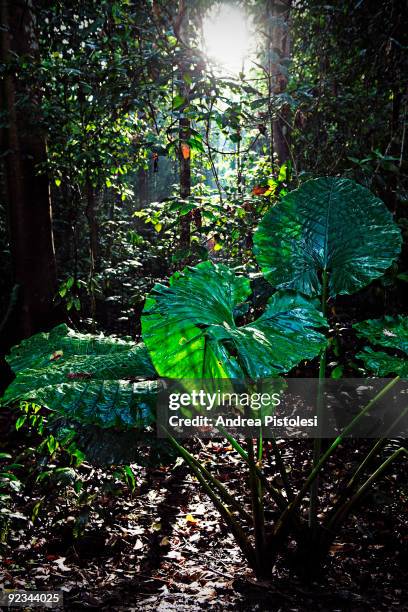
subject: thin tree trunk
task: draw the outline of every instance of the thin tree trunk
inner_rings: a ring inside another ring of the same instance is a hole
[[[88,222],[89,232],[90,260],[91,260],[90,271],[91,277],[98,268],[99,260],[99,232],[97,216],[97,209],[98,207],[94,188],[89,175],[86,179],[85,189],[86,195],[86,205],[85,214]]]
[[[7,349],[9,344],[54,324],[57,316],[53,303],[56,290],[56,269],[53,239],[50,194],[48,178],[44,172],[39,172],[39,165],[45,163],[47,158],[45,139],[38,129],[37,102],[32,92],[27,92],[24,85],[17,80],[12,65],[16,56],[28,55],[34,58],[37,54],[32,1],[18,2],[7,0],[0,0],[1,13],[0,54],[1,61],[8,66],[1,85],[1,104],[8,117],[7,127],[3,128],[2,143],[5,154],[6,185],[9,227],[14,279],[19,295],[18,305],[12,321],[14,329],[9,329],[7,339],[2,338],[3,349]],[[30,97],[30,108],[21,108],[23,96]]]
[[[272,21],[270,47],[270,51],[278,56],[276,61],[271,62],[272,95],[275,96],[284,93],[287,87],[288,79],[286,71],[282,68],[282,60],[290,58],[290,36],[289,27],[290,1],[278,0],[270,0],[270,14]],[[289,105],[283,104],[280,109],[278,115],[274,117],[272,122],[273,142],[273,150],[280,166],[290,158],[289,144],[290,140],[289,124],[288,120],[289,114]]]
[[[191,194],[191,161],[187,142],[191,134],[190,119],[184,116],[184,110],[188,107],[190,95],[190,86],[186,80],[185,75],[188,70],[188,63],[181,58],[178,68],[180,82],[183,83],[180,93],[184,99],[184,103],[179,110],[180,114],[179,125],[179,165],[180,197],[187,200]],[[189,42],[189,33],[188,10],[185,0],[179,0],[178,11],[177,17],[174,26],[175,33],[178,38],[183,41],[184,45],[188,46]],[[192,216],[190,212],[180,217],[180,248],[188,248],[190,245],[191,233],[191,220]]]
[[[138,171],[138,195],[139,197],[138,208],[141,209],[145,208],[147,206],[149,197],[148,186],[149,188],[148,181],[148,171],[144,168],[140,168]]]
[[[190,156],[186,157],[183,153],[182,147],[181,145],[187,141],[190,136],[190,121],[186,118],[180,118],[179,125],[179,129],[180,149],[179,153],[180,165],[180,197],[183,199],[188,199],[191,194],[191,167]],[[190,212],[180,217],[180,244],[181,248],[188,248],[190,244],[190,239],[191,229],[190,225],[191,221],[191,217]]]

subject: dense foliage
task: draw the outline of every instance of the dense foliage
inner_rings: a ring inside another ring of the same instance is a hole
[[[185,265],[208,257],[237,265],[252,265],[250,234],[271,201],[310,175],[348,174],[383,198],[405,231],[404,139],[402,126],[406,110],[403,82],[405,62],[402,37],[403,12],[399,3],[391,1],[371,12],[366,3],[345,3],[340,7],[312,2],[297,3],[290,13],[292,51],[276,49],[275,36],[289,27],[281,24],[287,13],[270,13],[261,1],[247,6],[259,44],[252,65],[239,75],[218,73],[202,52],[199,29],[210,2],[190,2],[187,17],[180,7],[159,3],[103,2],[99,3],[36,3],[38,55],[29,62],[16,56],[7,70],[16,70],[30,96],[22,93],[21,106],[32,119],[33,128],[46,133],[49,151],[46,170],[51,179],[60,300],[75,323],[90,318],[111,331],[135,334],[145,295],[155,282]],[[180,199],[179,150],[179,120],[184,116],[190,123],[186,152],[191,166],[191,194]],[[291,152],[283,170],[278,170],[285,160],[270,157],[273,123],[284,117]],[[12,285],[7,232],[3,224],[1,231],[3,282],[1,311],[5,314]],[[191,244],[178,245],[179,222],[191,221]],[[290,78],[286,89],[270,82],[270,72],[277,69]],[[399,274],[405,273],[407,263],[404,254]],[[30,99],[34,97],[40,104],[30,111]]]

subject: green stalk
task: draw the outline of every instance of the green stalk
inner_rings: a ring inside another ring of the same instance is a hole
[[[225,504],[229,505],[234,508],[241,516],[245,520],[250,523],[252,520],[249,514],[245,510],[236,498],[231,495],[223,484],[207,470],[207,468],[203,465],[184,447],[178,443],[176,439],[166,432],[173,446],[184,459],[188,458],[196,467],[218,492],[219,496],[223,500]]]
[[[375,403],[384,397],[399,381],[401,377],[397,376],[388,383],[352,420],[344,429],[320,458],[317,463],[313,468],[302,487],[294,499],[287,507],[278,520],[275,527],[274,533],[274,537],[280,536],[282,531],[286,528],[288,523],[312,484],[329,458],[347,435],[364,415],[368,413]]]
[[[168,439],[173,446],[189,466],[207,494],[212,501],[222,517],[228,525],[249,565],[255,570],[257,569],[256,557],[252,546],[248,540],[243,530],[239,524],[228,509],[217,496],[205,479],[201,472],[196,465],[190,458],[188,451],[176,441],[173,437],[169,435]]]
[[[241,517],[249,523],[251,523],[251,517],[242,506],[237,499],[233,497],[219,480],[211,474],[207,468],[198,461],[194,456],[189,453],[190,458],[196,466],[213,486],[214,488],[218,490],[220,496],[226,504],[230,505],[233,508],[241,515]],[[189,452],[183,447],[187,453]]]
[[[332,518],[329,524],[329,529],[336,531],[341,523],[346,519],[353,507],[371,485],[387,468],[390,464],[402,454],[408,457],[408,452],[405,448],[401,447],[391,454],[364,483],[356,492],[347,503],[340,508]]]
[[[265,551],[266,545],[264,519],[264,512],[262,490],[262,486],[257,474],[253,440],[250,438],[247,439],[248,453],[248,458],[250,485],[252,502],[253,521],[255,540],[255,553],[257,568],[257,574],[260,575],[264,574],[266,568],[264,567],[265,561]]]
[[[257,458],[258,464],[261,464],[262,460],[263,452],[263,439],[262,426],[260,429],[258,441],[258,447]]]
[[[248,455],[244,448],[236,441],[234,437],[225,430],[223,426],[218,426],[218,428],[221,434],[229,441],[231,445],[246,462],[248,462]]]
[[[276,442],[275,438],[271,438],[270,442],[277,466],[279,470],[283,483],[286,492],[287,498],[290,502],[294,497],[293,490],[290,484],[288,476],[281,454],[278,446]]]
[[[266,544],[264,522],[264,502],[265,488],[263,484],[262,480],[259,476],[257,481],[258,487],[258,494],[261,501],[262,507],[263,536],[262,559],[266,558],[265,557],[266,549]],[[262,469],[263,449],[263,435],[262,428],[261,426],[259,435],[258,444],[257,463],[255,463],[255,473],[258,474],[258,467],[260,474]],[[262,564],[261,571],[264,569]]]
[[[383,438],[377,440],[363,460],[347,483],[339,498],[325,524],[329,530],[332,523],[333,517],[337,512],[339,508],[343,506],[347,497],[351,492],[358,479],[365,469],[386,443],[388,439],[388,435],[402,418],[408,413],[408,405],[391,425]]]
[[[264,487],[268,491],[280,510],[284,511],[287,506],[287,501],[285,497],[281,494],[279,490],[274,487],[269,483],[264,475],[260,469],[256,465],[256,472]],[[222,426],[218,426],[220,433],[229,441],[231,445],[238,453],[242,457],[246,463],[249,463],[248,454],[240,444],[236,441],[234,437],[225,430]]]
[[[323,429],[323,421],[325,414],[323,402],[324,382],[326,370],[327,348],[325,347],[322,351],[320,356],[319,371],[319,380],[317,401],[316,410],[318,425],[318,437],[314,439],[313,458],[313,467],[317,466],[321,453],[322,440],[320,436]],[[319,481],[316,476],[310,494],[309,517],[309,526],[313,528],[317,525],[318,500]],[[328,272],[323,269],[322,284],[321,308],[325,319],[327,316],[328,284]]]

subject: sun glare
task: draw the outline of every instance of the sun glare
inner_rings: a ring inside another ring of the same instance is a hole
[[[210,12],[204,19],[203,26],[204,47],[206,52],[210,59],[222,66],[230,72],[237,73],[241,71],[250,46],[250,34],[248,24],[248,18],[242,10],[229,4],[221,4]]]

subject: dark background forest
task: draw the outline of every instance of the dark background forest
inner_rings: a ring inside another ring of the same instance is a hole
[[[265,185],[270,174],[278,181],[280,167],[289,161],[282,185],[287,189],[312,176],[341,175],[353,178],[381,196],[405,232],[406,177],[404,157],[406,106],[405,6],[400,2],[346,2],[330,5],[300,1],[292,8],[285,3],[252,2],[246,7],[252,19],[253,61],[246,73],[229,75],[226,69],[214,67],[201,50],[200,25],[212,2],[188,3],[183,8],[163,3],[94,2],[64,3],[36,2],[32,12],[17,3],[2,18],[9,30],[3,28],[1,218],[1,286],[2,344],[6,349],[22,338],[66,316],[77,324],[133,335],[139,333],[137,319],[145,294],[157,280],[185,264],[202,260],[215,241],[217,259],[236,264],[246,257],[248,229],[255,226],[266,203],[253,189]],[[177,141],[185,120],[193,156],[184,163]],[[189,210],[177,208],[177,199],[184,199]],[[405,256],[396,275],[407,271]],[[403,291],[405,278],[393,289]],[[282,186],[280,182],[272,197],[278,197]],[[188,113],[178,118],[188,101]],[[30,39],[22,32],[32,27]]]

